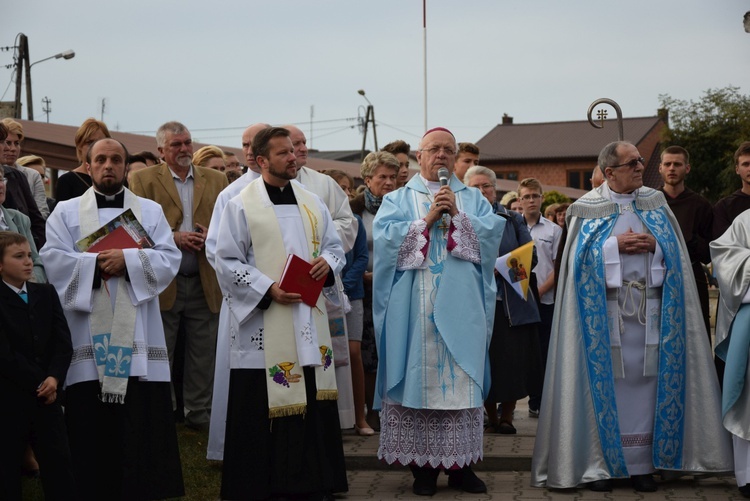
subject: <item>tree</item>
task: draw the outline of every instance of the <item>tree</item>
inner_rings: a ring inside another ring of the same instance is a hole
[[[544,212],[549,205],[560,203],[569,203],[573,201],[570,198],[559,192],[554,190],[552,190],[544,193],[542,205],[540,210],[543,215]]]
[[[687,149],[690,155],[691,172],[688,176],[687,185],[713,202],[739,188],[740,183],[734,167],[733,155],[740,143],[750,139],[750,96],[740,94],[739,87],[730,86],[722,89],[710,89],[697,101],[677,100],[665,94],[659,96],[661,106],[669,111],[669,127],[665,129],[662,138],[663,146],[678,145]]]

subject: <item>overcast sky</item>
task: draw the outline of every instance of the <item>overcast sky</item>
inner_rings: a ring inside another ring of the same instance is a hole
[[[379,146],[400,137],[415,146],[424,131],[424,105],[422,2],[418,0],[272,0],[261,1],[131,0],[126,2],[69,0],[25,0],[3,9],[0,46],[13,46],[17,32],[27,35],[32,63],[71,48],[77,53],[73,60],[49,60],[32,67],[34,118],[45,121],[41,99],[51,98],[50,122],[77,126],[89,116],[100,117],[102,98],[107,101],[103,120],[114,130],[152,134],[159,125],[169,120],[182,121],[199,141],[239,147],[242,129],[255,122],[296,123],[308,134],[308,145],[321,150],[359,149],[363,140],[355,117],[364,115],[365,100],[356,91],[363,88],[375,108]],[[742,0],[577,0],[573,1],[469,0],[427,0],[428,125],[452,128],[459,141],[477,141],[508,114],[518,123],[583,120],[590,102],[604,96],[618,101],[626,117],[656,115],[660,93],[681,99],[698,99],[706,89],[735,85],[750,93],[750,35],[743,30],[742,19],[750,4]],[[0,92],[3,101],[13,101],[15,93],[11,51],[0,52]],[[311,105],[315,110],[310,134]]]

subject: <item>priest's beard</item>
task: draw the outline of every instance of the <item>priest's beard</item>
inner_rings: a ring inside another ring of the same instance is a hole
[[[99,183],[93,182],[93,186],[96,191],[104,195],[114,195],[118,193],[122,190],[123,184],[123,180],[113,181],[115,180],[109,180]]]
[[[281,180],[289,181],[295,179],[298,171],[295,164],[289,164],[284,168],[280,169],[270,164],[268,171],[271,176]]]

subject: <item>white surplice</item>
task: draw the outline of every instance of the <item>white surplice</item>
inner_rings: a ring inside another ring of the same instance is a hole
[[[170,382],[170,371],[158,299],[158,295],[171,283],[178,271],[181,255],[174,243],[171,229],[164,216],[161,207],[153,201],[139,197],[141,208],[140,222],[156,245],[150,249],[123,249],[128,277],[127,290],[136,309],[134,347],[130,375],[144,381]],[[49,280],[58,292],[71,333],[74,352],[66,382],[66,386],[99,379],[92,346],[89,317],[93,310],[93,283],[97,254],[80,252],[75,243],[85,235],[81,235],[79,216],[80,197],[59,203],[47,221],[47,242],[40,252]],[[122,208],[98,209],[99,222],[103,225],[123,212]],[[119,281],[126,277],[112,277],[106,282],[114,308]]]
[[[224,210],[219,228],[215,258],[218,280],[225,293],[231,315],[230,348],[229,365],[231,369],[262,369],[266,367],[263,345],[263,312],[257,306],[275,280],[271,278],[255,266],[254,250],[241,195],[229,201]],[[286,252],[304,256],[310,256],[298,205],[275,205],[274,209],[278,219]],[[320,256],[324,258],[334,272],[339,274],[345,262],[340,240],[325,205],[316,197],[320,211],[323,215]],[[302,302],[292,306],[296,333],[302,333],[304,324],[315,326],[312,320],[313,309]],[[305,352],[301,348],[304,343],[297,343],[300,364],[304,366],[320,364],[320,351]]]
[[[230,369],[230,333],[238,330],[235,321],[229,314],[228,303],[224,300],[221,307],[219,321],[211,419],[207,452],[207,460],[223,460]],[[349,206],[347,197],[333,179],[303,167],[298,174],[298,180],[307,189],[320,197],[328,209],[339,237],[342,241],[345,251],[353,245],[353,238],[348,245],[347,241],[353,228],[355,239],[357,227]],[[206,257],[216,270],[216,249],[219,236],[219,224],[225,208],[229,201],[236,196],[251,182],[260,176],[250,170],[222,191],[216,201],[206,240]],[[351,420],[353,426],[353,402],[350,366],[336,367],[337,384],[339,391],[339,408],[346,409],[339,414],[342,427]],[[229,292],[222,288],[225,295]]]
[[[638,314],[628,315],[622,313],[623,329],[621,335],[622,355],[625,378],[615,378],[615,392],[619,424],[626,464],[630,475],[648,474],[654,471],[651,454],[652,448],[657,381],[655,376],[644,376],[646,333],[646,326],[641,324]],[[603,246],[607,289],[620,289],[618,300],[620,312],[638,310],[643,292],[634,287],[628,292],[623,282],[637,281],[652,288],[661,286],[664,274],[663,255],[657,242],[655,253],[639,254],[619,254],[616,236],[631,230],[636,233],[647,232],[636,213],[624,209],[616,222],[611,235]],[[620,194],[609,192],[612,201],[628,208],[635,198],[633,194]]]

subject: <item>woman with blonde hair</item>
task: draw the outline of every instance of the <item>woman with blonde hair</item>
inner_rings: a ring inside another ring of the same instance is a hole
[[[91,144],[100,139],[112,137],[107,127],[104,123],[93,118],[87,118],[76,132],[74,139],[79,166],[75,169],[64,175],[59,178],[56,185],[54,198],[59,202],[83,195],[92,185],[92,181],[87,171],[85,163],[87,154]]]
[[[47,187],[49,180],[46,171],[46,162],[42,157],[35,155],[27,155],[17,159],[17,164],[23,166],[36,170],[40,175],[45,188],[45,196],[47,193]],[[46,201],[49,211],[51,212],[56,204],[55,200],[47,196]]]
[[[226,171],[226,165],[225,156],[221,149],[212,145],[201,147],[193,154],[193,164],[200,167],[208,168],[222,172]]]

